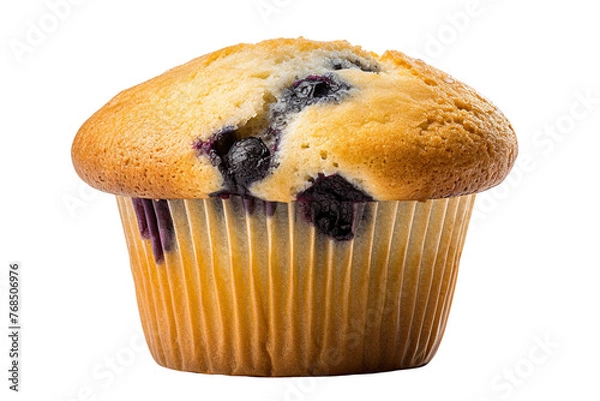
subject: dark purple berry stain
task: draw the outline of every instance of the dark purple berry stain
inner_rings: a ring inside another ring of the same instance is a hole
[[[150,234],[147,221],[145,215],[144,200],[140,198],[132,198],[133,207],[136,214],[140,234],[143,239],[150,239]]]
[[[355,212],[355,203],[374,201],[372,197],[354,186],[341,176],[337,174],[327,176],[320,174],[310,187],[298,194],[297,199],[301,206],[305,217],[309,222],[313,223],[319,232],[340,241],[353,239],[354,235],[353,229]]]
[[[263,204],[264,214],[269,217],[271,217],[275,214],[277,206],[277,202],[263,201],[251,196],[246,197],[242,197],[242,202],[244,209],[247,214],[252,215],[256,209],[257,205]]]
[[[164,259],[164,253],[173,249],[174,243],[174,230],[173,223],[167,200],[157,200],[138,198],[133,198],[132,200],[137,219],[141,237],[144,239],[149,239],[151,242],[153,253],[156,263],[161,263]]]
[[[273,126],[269,126],[264,132],[260,134],[260,137],[268,148],[272,154],[276,154],[274,153],[278,151],[279,143],[281,136],[281,130]]]
[[[277,202],[265,201],[264,204],[264,211],[266,216],[271,217],[275,215],[277,207]]]

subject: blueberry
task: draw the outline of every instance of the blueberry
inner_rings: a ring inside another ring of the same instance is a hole
[[[270,151],[260,138],[252,137],[247,137],[239,140],[234,143],[223,160],[223,171],[224,175],[230,178],[238,192],[245,193],[247,188],[252,182],[257,181],[265,177],[270,167]]]
[[[204,155],[209,157],[212,164],[219,169],[224,179],[224,190],[210,195],[219,196],[226,194],[248,195],[247,187],[253,182],[265,177],[270,167],[271,159],[271,152],[262,139],[255,137],[247,137],[239,139],[236,127],[228,126],[213,134],[208,140],[202,141],[198,139],[192,144],[198,156]],[[265,138],[275,151],[278,145],[279,131],[269,130],[265,134]]]
[[[373,201],[372,197],[354,186],[338,174],[327,176],[320,174],[309,188],[298,194],[297,199],[301,206],[305,217],[308,221],[314,224],[318,232],[325,234],[337,240],[350,240],[354,237],[353,227],[355,211],[353,204],[357,203]]]
[[[336,84],[333,83],[332,79],[325,76],[309,76],[301,80],[294,82],[292,87],[295,93],[298,98],[323,98],[329,96],[338,89]]]
[[[219,170],[224,179],[223,190],[210,194],[211,196],[226,197],[233,195],[241,195],[245,197],[249,195],[248,186],[266,176],[271,166],[271,153],[265,144],[260,138],[252,137],[245,137],[235,141],[230,145],[223,146],[220,151],[218,147],[211,151],[211,160],[215,160],[214,164]],[[227,149],[226,154],[222,154],[223,149]]]
[[[311,75],[302,79],[295,81],[291,87],[284,90],[281,101],[274,108],[275,114],[287,113],[296,113],[308,106],[322,102],[326,102],[333,101],[338,102],[350,91],[350,85],[340,80],[335,75],[317,76]]]

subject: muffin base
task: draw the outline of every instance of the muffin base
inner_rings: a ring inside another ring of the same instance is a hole
[[[459,261],[475,195],[421,202],[413,201],[372,202],[355,204],[354,239],[346,241],[337,241],[317,232],[313,225],[307,222],[298,203],[271,203],[255,200],[250,205],[240,197],[181,200],[168,200],[174,242],[158,264],[153,254],[152,241],[142,238],[131,198],[117,197],[127,242],[142,324],[151,354],[160,365],[177,370],[235,375],[280,376],[332,375],[384,371],[417,367],[427,364],[437,351],[445,328],[456,282]]]

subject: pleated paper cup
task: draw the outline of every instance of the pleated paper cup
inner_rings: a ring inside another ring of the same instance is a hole
[[[421,202],[413,201],[370,202],[355,204],[354,239],[340,242],[320,233],[306,219],[299,203],[273,203],[236,197],[184,200],[152,201],[118,197],[118,203],[127,241],[139,308],[146,339],[153,357],[161,365],[178,370],[236,375],[277,376],[326,375],[384,371],[422,366],[430,361],[439,346],[449,313],[464,239],[475,195]]]

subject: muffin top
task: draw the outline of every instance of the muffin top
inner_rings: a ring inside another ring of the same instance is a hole
[[[205,55],[118,94],[82,125],[71,148],[74,165],[80,177],[95,188],[123,196],[158,199],[222,197],[234,194],[272,201],[287,202],[318,197],[323,193],[333,194],[349,201],[382,200],[420,200],[466,195],[490,188],[501,182],[511,169],[517,154],[517,141],[511,125],[496,107],[465,84],[430,66],[396,51],[388,51],[379,56],[343,41],[319,42],[299,38],[270,40],[254,44],[240,44]]]

